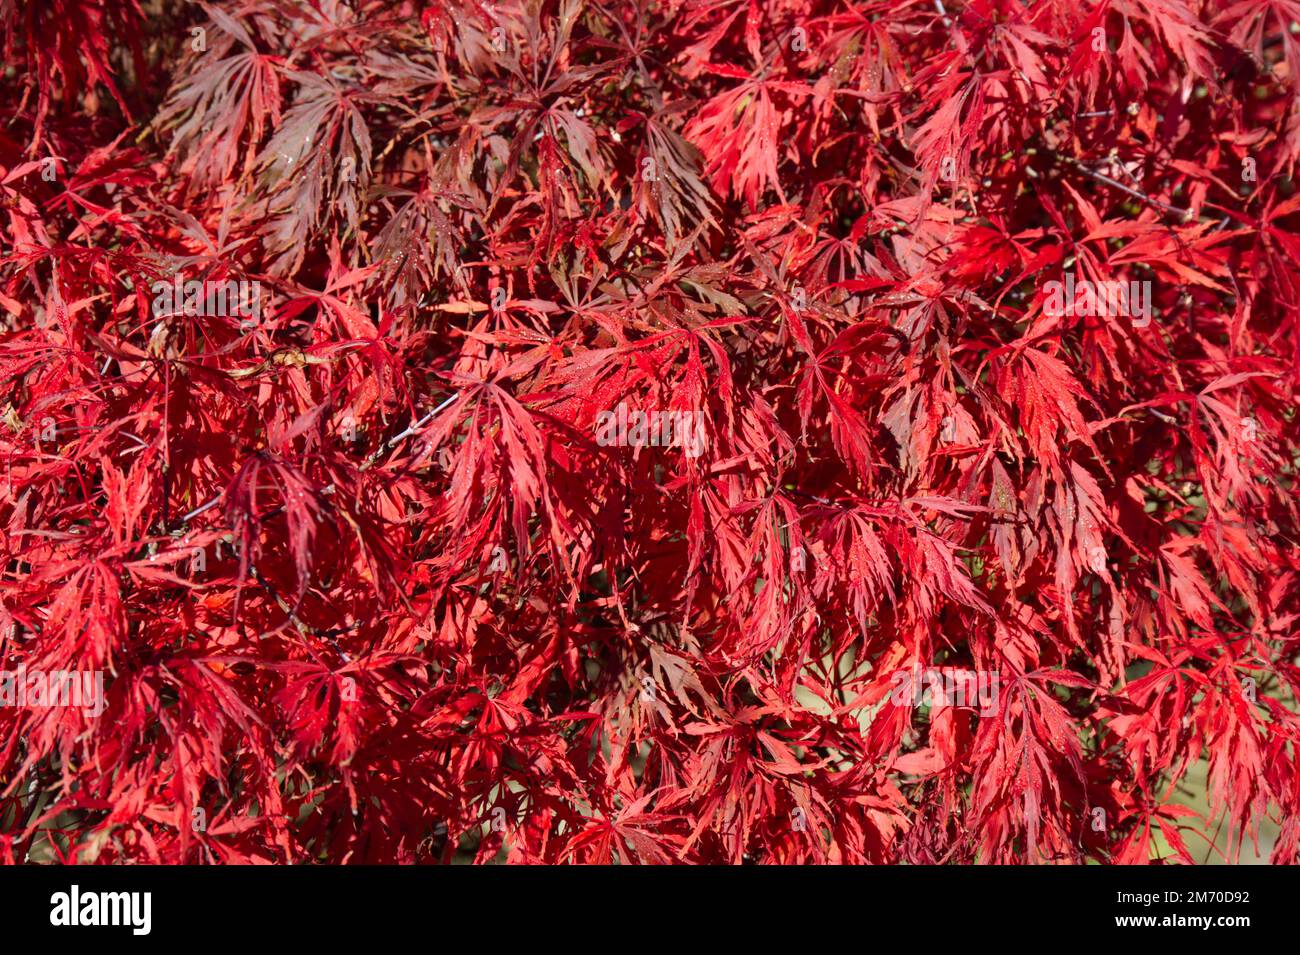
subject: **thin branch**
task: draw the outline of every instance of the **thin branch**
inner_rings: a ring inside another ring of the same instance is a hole
[[[454,393],[437,407],[429,412],[422,418],[400,433],[391,438],[371,455],[362,466],[360,470],[366,470],[371,467],[385,450],[393,447],[405,438],[415,434],[438,414],[454,402],[459,396],[459,392]]]
[[[1090,177],[1125,193],[1132,197],[1164,212],[1178,217],[1185,222],[1194,217],[1191,210],[1183,209],[1169,205],[1159,200],[1151,198],[1139,190],[1130,187],[1106,175],[1092,169],[1073,157],[1066,157],[1053,153],[1058,161],[1067,163]]]
[[[204,513],[214,507],[219,503],[225,492],[223,490],[206,503],[180,517],[180,524],[184,525],[194,518]]]

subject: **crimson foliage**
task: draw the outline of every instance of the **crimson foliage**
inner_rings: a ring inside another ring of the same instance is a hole
[[[2,476],[0,642],[5,670],[103,672],[106,707],[0,706],[0,852],[7,861],[324,862],[863,862],[1202,861],[1224,824],[1231,859],[1269,817],[1280,825],[1271,859],[1300,862],[1300,749],[1295,406],[1300,308],[1300,54],[1292,0],[878,0],[758,0],[449,2],[0,0],[8,69],[0,82]],[[898,694],[899,674],[969,670],[994,691],[982,707],[944,693]],[[259,310],[166,299],[186,281],[258,283]],[[653,444],[636,426],[641,411],[676,414],[678,433]]]

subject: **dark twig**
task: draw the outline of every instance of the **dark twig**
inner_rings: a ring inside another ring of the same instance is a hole
[[[1065,157],[1054,154],[1057,160],[1068,164],[1094,179],[1119,190],[1134,198],[1162,211],[1168,214],[1176,216],[1185,222],[1193,218],[1193,213],[1189,210],[1183,209],[1169,205],[1159,200],[1151,198],[1141,191],[1128,186],[1104,174],[1097,172],[1072,157]]]

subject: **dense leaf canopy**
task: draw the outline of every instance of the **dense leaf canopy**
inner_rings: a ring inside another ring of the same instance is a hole
[[[1217,839],[1231,859],[1272,819],[1274,862],[1300,862],[1296,383],[1300,356],[1300,43],[1293,0],[668,0],[664,2],[0,0],[7,69],[0,81],[0,661],[6,671],[101,673],[105,706],[0,705],[0,855],[6,860],[221,862],[1057,862],[1203,861]],[[984,707],[939,693],[900,703],[898,675],[956,671],[993,690]],[[232,291],[225,304],[189,294],[193,285]]]

